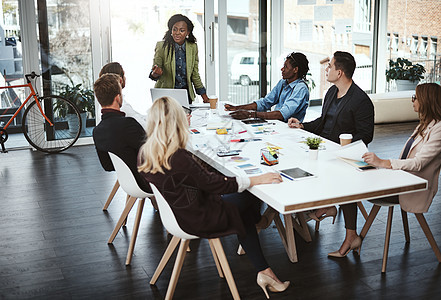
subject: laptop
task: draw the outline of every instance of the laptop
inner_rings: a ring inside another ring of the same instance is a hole
[[[156,88],[152,88],[150,89],[152,98],[152,102],[159,98],[166,96],[173,98],[182,106],[188,108],[190,108],[190,106],[186,89],[174,89]]]
[[[166,96],[174,98],[181,106],[188,108],[209,108],[209,103],[194,103],[190,105],[189,102],[187,91],[186,89],[176,89],[156,88],[152,88],[150,89],[152,98],[152,102],[161,97],[162,97]]]

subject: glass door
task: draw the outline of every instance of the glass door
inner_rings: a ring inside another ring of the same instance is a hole
[[[37,29],[40,52],[40,61],[42,73],[43,95],[55,94],[71,100],[80,109],[83,123],[82,137],[88,137],[92,135],[92,131],[95,124],[95,102],[93,90],[92,58],[89,7],[89,0],[36,0],[38,23]]]
[[[229,101],[236,104],[242,104],[251,102],[259,98],[259,66],[260,62],[259,57],[259,15],[258,8],[259,0],[229,1],[206,1],[206,19],[211,21],[206,24],[207,55],[206,59],[211,63],[211,70],[207,72],[207,81],[215,84],[212,90],[219,96],[221,101]],[[215,78],[210,80],[209,76],[213,76]]]
[[[167,29],[167,23],[170,17],[175,14],[183,14],[191,20],[194,26],[193,33],[197,40],[199,55],[199,71],[202,81],[206,87],[205,72],[204,0],[175,1],[171,0],[152,1],[136,0],[123,1],[115,0],[110,0],[111,30],[111,46],[112,60],[120,63],[125,71],[126,81],[126,86],[123,91],[124,101],[132,107],[135,112],[144,116],[151,104],[150,88],[154,88],[155,82],[149,76],[153,63],[156,43],[162,40]],[[199,95],[196,101],[202,101]]]
[[[23,76],[23,63],[22,59],[23,55],[22,46],[20,24],[20,13],[18,0],[0,1],[0,86],[4,86],[19,85],[24,83]],[[14,114],[25,99],[26,95],[24,89],[20,88],[10,89],[0,89],[0,127],[6,124]],[[9,138],[6,147],[10,148],[26,146],[27,142],[21,133],[21,122],[24,109],[17,116],[8,128]]]

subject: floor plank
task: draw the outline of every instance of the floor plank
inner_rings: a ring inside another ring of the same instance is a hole
[[[150,286],[149,281],[169,240],[157,214],[147,201],[131,266],[124,265],[134,219],[134,211],[129,217],[127,227],[120,232],[112,245],[107,245],[107,240],[124,206],[125,194],[119,191],[106,213],[102,208],[115,181],[115,174],[102,171],[93,146],[80,146],[58,155],[50,155],[24,150],[0,154],[0,230],[1,234],[0,253],[0,299],[164,299],[172,269],[172,264],[167,266],[155,286]],[[405,244],[400,211],[395,208],[387,273],[382,275],[381,268],[387,210],[382,208],[363,244],[361,256],[350,254],[345,259],[328,259],[327,253],[338,249],[344,237],[344,221],[341,211],[333,226],[330,219],[323,221],[318,232],[314,232],[314,223],[308,223],[313,239],[309,244],[296,237],[299,262],[295,264],[290,263],[275,227],[271,226],[260,234],[262,246],[267,259],[280,278],[291,281],[292,285],[285,293],[271,294],[271,299],[324,299],[420,298],[436,298],[441,292],[441,268],[414,216],[409,214],[411,244]],[[187,254],[175,294],[175,299],[232,299],[226,282],[218,277],[207,241],[191,241],[191,252]],[[242,299],[264,299],[264,294],[256,284],[254,270],[246,256],[236,256],[237,238],[233,236],[221,239]],[[383,158],[396,158],[416,123],[406,123],[376,125],[375,138],[368,148]],[[441,193],[438,193],[426,218],[436,239],[441,244]],[[363,227],[364,219],[358,215],[358,228]],[[371,209],[371,204],[365,203],[367,210]]]

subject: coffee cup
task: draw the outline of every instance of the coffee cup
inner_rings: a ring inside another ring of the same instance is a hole
[[[353,138],[352,134],[340,134],[339,139],[340,137],[340,145],[343,146],[344,146],[351,143],[352,142],[352,138]]]
[[[218,100],[217,96],[211,96],[209,97],[210,109],[215,109],[217,108],[217,104]]]

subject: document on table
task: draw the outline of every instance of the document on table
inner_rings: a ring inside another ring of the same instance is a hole
[[[360,140],[342,147],[334,152],[337,157],[354,160],[363,161],[362,157],[364,153],[368,152],[368,150],[365,144]]]
[[[375,169],[376,168],[363,161],[362,157],[364,153],[368,152],[366,145],[360,140],[342,147],[339,150],[335,151],[336,156],[340,159],[353,166],[361,170]]]
[[[212,121],[208,122],[207,126],[207,130],[215,130],[219,128],[231,129],[232,127],[232,121],[230,120],[224,121],[214,120],[216,121]]]

